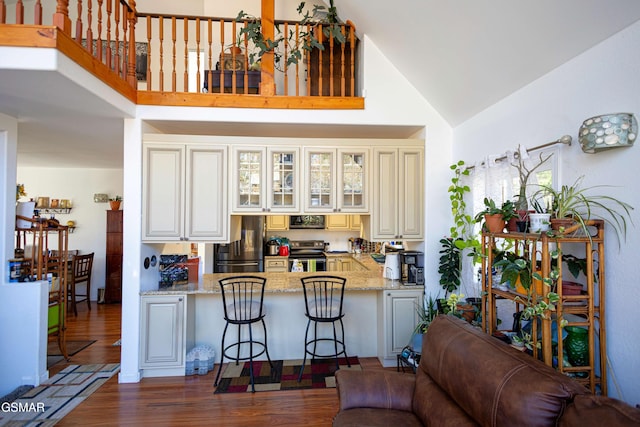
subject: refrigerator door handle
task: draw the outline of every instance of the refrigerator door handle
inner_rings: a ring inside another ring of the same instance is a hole
[[[219,260],[218,265],[223,266],[256,266],[260,264],[257,262],[243,262],[239,263],[235,262],[230,262],[220,261]]]

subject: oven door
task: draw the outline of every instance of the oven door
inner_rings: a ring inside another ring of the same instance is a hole
[[[289,257],[288,266],[288,271],[292,272],[294,261],[300,261],[302,265],[303,272],[326,272],[326,257],[302,258],[297,258]]]

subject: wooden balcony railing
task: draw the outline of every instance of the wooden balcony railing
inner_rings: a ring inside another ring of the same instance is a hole
[[[138,103],[154,105],[243,106],[261,108],[364,108],[363,98],[355,96],[357,90],[356,67],[358,42],[353,24],[340,24],[340,30],[347,42],[341,44],[333,38],[324,36],[321,25],[304,25],[291,21],[274,21],[272,16],[265,16],[261,20],[265,37],[280,31],[288,35],[298,44],[306,34],[314,33],[324,49],[303,50],[304,54],[296,64],[273,60],[274,56],[290,54],[286,45],[278,52],[269,52],[262,57],[259,68],[251,60],[256,58],[257,47],[240,31],[249,21],[237,21],[233,18],[136,13],[136,0],[36,0],[32,10],[26,10],[22,0],[10,3],[0,0],[0,45],[56,47],[111,86]],[[43,33],[42,26],[51,30]],[[265,8],[268,15],[274,10]]]

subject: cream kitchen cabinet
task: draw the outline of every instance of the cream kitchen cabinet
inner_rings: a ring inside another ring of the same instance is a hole
[[[208,242],[227,241],[229,232],[229,217],[227,207],[227,146],[204,144],[160,143],[145,143],[143,151],[143,241],[204,241]]]
[[[329,149],[320,147],[305,147],[305,167],[304,212],[317,213],[344,212],[367,212],[369,207],[368,202],[368,164],[369,150],[361,147]]]
[[[265,272],[272,273],[284,273],[288,272],[288,257],[280,256],[265,256],[264,263]]]
[[[327,215],[325,229],[333,231],[359,231],[361,226],[360,215]]]
[[[378,299],[378,330],[379,334],[378,339],[378,357],[381,363],[385,367],[396,366],[397,360],[397,355],[401,352],[404,347],[410,343],[414,330],[419,321],[417,312],[417,308],[422,302],[424,289],[422,287],[414,289],[390,290],[382,291]]]
[[[373,206],[371,214],[367,219],[363,219],[365,230],[370,233],[369,240],[424,240],[424,222],[423,218],[424,200],[424,149],[419,147],[405,148],[374,148],[374,168],[377,172],[374,176],[374,185]]]
[[[289,216],[285,215],[267,215],[266,220],[266,227],[267,231],[284,231],[289,230]]]
[[[279,212],[296,213],[300,211],[299,196],[300,192],[299,183],[299,149],[295,147],[268,147],[253,146],[249,147],[234,147],[232,157],[233,170],[232,187],[232,213],[265,212]]]
[[[140,358],[139,365],[143,377],[170,376],[184,376],[186,351],[195,346],[195,296],[186,295],[158,295],[141,297],[141,321]]]

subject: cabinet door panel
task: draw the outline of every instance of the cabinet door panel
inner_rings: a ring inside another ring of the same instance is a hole
[[[146,240],[154,240],[179,239],[182,235],[183,213],[184,198],[183,187],[184,147],[173,145],[145,145],[143,164],[144,171],[143,176],[143,232]]]
[[[233,150],[234,178],[233,187],[234,197],[233,210],[237,212],[262,212],[265,208],[264,190],[265,186],[265,152],[264,148],[242,148],[238,147]]]
[[[295,213],[299,211],[299,195],[300,191],[299,166],[299,149],[295,148],[284,148],[274,147],[267,150],[267,156],[268,160],[267,171],[267,191],[268,203],[267,207],[269,211],[275,211]]]
[[[418,149],[413,150],[401,149],[399,154],[400,160],[400,171],[401,175],[399,192],[398,190],[400,206],[402,206],[399,228],[400,235],[405,239],[412,238],[423,238],[423,217],[422,213],[424,208],[423,203],[424,186],[423,161],[424,158],[422,150]]]
[[[157,365],[165,366],[182,365],[184,317],[183,313],[184,307],[183,297],[166,297],[142,298],[142,305],[143,322],[141,330],[145,332],[142,337],[142,355],[141,366],[145,367]]]
[[[394,239],[397,235],[398,210],[397,169],[397,150],[393,149],[389,150],[379,150],[376,152],[375,163],[374,186],[376,199],[374,203],[376,211],[374,213],[375,219],[372,232],[374,238],[381,239]]]
[[[187,176],[187,201],[186,205],[187,235],[190,240],[220,240],[226,238],[227,222],[227,216],[226,165],[226,147],[188,147]]]
[[[338,196],[339,208],[341,212],[366,212],[368,209],[368,202],[367,197],[369,189],[368,186],[368,175],[367,171],[368,163],[368,150],[357,149],[353,150],[349,149],[340,149],[338,152],[338,165],[339,171],[337,191]]]
[[[335,170],[335,150],[322,150],[310,149],[306,152],[305,189],[305,211],[310,212],[331,212],[336,208],[335,199],[335,181],[336,177]]]

